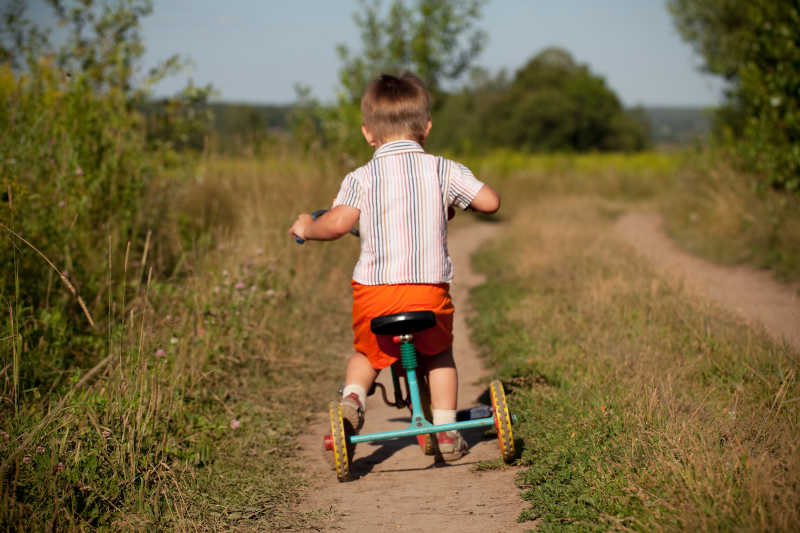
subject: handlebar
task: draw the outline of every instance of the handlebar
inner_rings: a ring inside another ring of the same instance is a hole
[[[328,209],[319,209],[312,212],[311,215],[314,221],[315,221],[321,216],[328,212]],[[351,234],[358,237],[360,234],[358,229],[354,227],[350,231]],[[304,240],[296,236],[296,243],[300,245],[304,244]]]

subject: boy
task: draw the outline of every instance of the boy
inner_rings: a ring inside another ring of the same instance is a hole
[[[399,356],[399,347],[389,339],[374,335],[370,330],[371,318],[406,311],[433,310],[437,318],[436,326],[414,335],[421,362],[428,370],[434,424],[455,423],[457,400],[457,374],[452,352],[452,322],[454,309],[449,295],[452,267],[446,242],[447,222],[455,214],[452,205],[489,214],[498,211],[500,200],[494,190],[476,179],[466,167],[447,159],[426,154],[422,147],[431,128],[430,97],[422,82],[411,74],[399,77],[383,74],[369,84],[362,98],[362,132],[367,142],[376,149],[371,161],[346,176],[330,211],[314,221],[309,214],[301,214],[290,229],[290,234],[305,240],[334,240],[347,233],[359,221],[361,252],[353,274],[353,324],[355,353],[348,361],[342,404],[343,417],[356,433],[363,425],[367,393],[380,370],[392,364]],[[458,431],[436,433],[440,453],[448,461],[466,454],[466,443]]]

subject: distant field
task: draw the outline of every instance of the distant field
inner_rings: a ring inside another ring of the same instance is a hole
[[[289,119],[292,109],[292,105],[264,105],[244,103],[215,102],[209,105],[214,115],[213,128],[221,138],[229,137],[249,132],[286,131],[289,126]],[[707,135],[710,129],[710,110],[699,107],[643,107],[642,110],[650,125],[650,133],[655,146],[668,145],[684,145]]]

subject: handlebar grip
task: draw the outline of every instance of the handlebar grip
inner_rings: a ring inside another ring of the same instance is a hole
[[[328,211],[327,209],[319,209],[312,212],[311,215],[314,221],[318,220],[317,219]],[[301,245],[305,242],[304,240],[297,237],[295,238],[297,244]]]

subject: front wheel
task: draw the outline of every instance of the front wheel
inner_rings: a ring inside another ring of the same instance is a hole
[[[515,456],[515,449],[512,430],[511,417],[509,413],[504,390],[502,383],[498,380],[495,380],[490,383],[490,393],[495,426],[497,432],[499,445],[503,461],[507,463],[511,462]]]
[[[340,482],[346,481],[350,479],[350,472],[351,448],[347,440],[349,435],[345,428],[342,416],[341,403],[337,401],[332,401],[329,406],[329,414],[331,429],[331,448],[334,455],[334,461],[336,470],[337,478]]]

